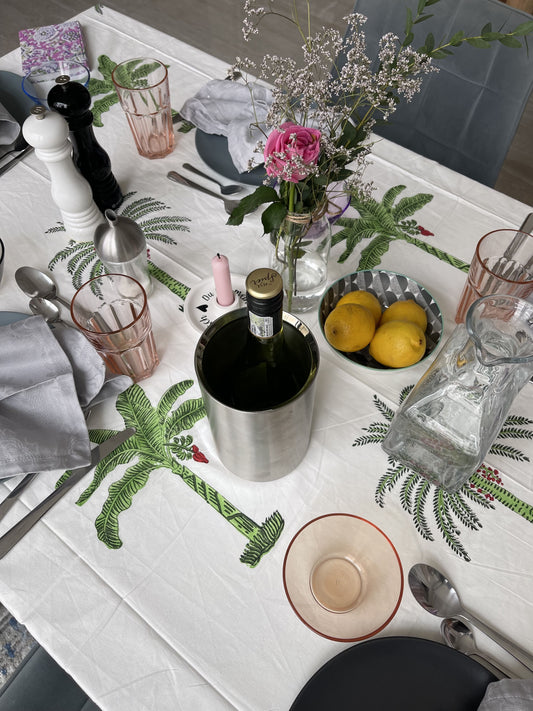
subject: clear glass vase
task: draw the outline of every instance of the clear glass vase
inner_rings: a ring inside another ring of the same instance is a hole
[[[322,210],[312,213],[289,213],[278,231],[271,232],[272,255],[271,266],[282,275],[284,286],[284,309],[290,313],[303,312],[316,308],[327,285],[327,274],[328,262],[331,245],[331,225],[327,215]]]

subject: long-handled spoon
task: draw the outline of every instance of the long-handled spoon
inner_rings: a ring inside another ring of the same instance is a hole
[[[58,307],[50,300],[40,297],[32,297],[29,303],[29,307],[33,314],[43,316],[48,324],[61,323],[65,325],[61,318],[61,315]]]
[[[430,565],[422,564],[415,564],[409,572],[408,579],[410,588],[417,602],[427,611],[439,617],[454,617],[472,624],[507,651],[531,671],[533,671],[533,657],[509,640],[477,618],[463,607],[458,594],[450,581],[439,571]]]
[[[51,276],[40,270],[33,267],[25,266],[16,270],[15,274],[15,278],[18,285],[24,293],[31,297],[40,297],[46,299],[56,300],[69,309],[71,304],[57,293],[57,287]]]
[[[475,642],[471,628],[459,620],[454,618],[444,618],[441,623],[441,633],[444,640],[448,646],[461,652],[482,664],[498,678],[513,678],[515,675],[504,669],[501,665],[486,654],[481,654]]]
[[[214,192],[186,178],[175,171],[171,171],[166,174],[168,178],[173,181],[183,185],[200,191],[212,197],[222,200],[224,203],[225,211],[229,214],[239,205],[240,201],[238,200],[233,200],[226,198],[222,195]]]
[[[226,195],[231,195],[236,194],[242,192],[244,188],[242,186],[235,184],[225,184],[221,183],[213,177],[206,174],[196,168],[192,165],[188,163],[184,163],[182,167],[197,175],[213,182],[217,184],[220,188],[221,194]]]

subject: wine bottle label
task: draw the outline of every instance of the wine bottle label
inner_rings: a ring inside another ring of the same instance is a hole
[[[277,331],[274,330],[274,319],[269,316],[262,316],[249,312],[249,329],[252,334],[259,338],[271,338]]]

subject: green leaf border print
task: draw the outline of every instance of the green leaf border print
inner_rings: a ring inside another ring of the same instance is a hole
[[[533,524],[533,506],[521,500],[504,487],[499,471],[484,463],[464,486],[457,492],[453,494],[435,486],[427,480],[389,456],[386,473],[380,477],[375,492],[375,501],[381,508],[385,507],[387,495],[396,490],[402,507],[411,517],[416,530],[425,540],[434,541],[435,537],[429,520],[431,515],[440,535],[451,549],[466,561],[471,561],[470,555],[460,540],[461,527],[476,531],[482,529],[482,523],[472,506],[476,506],[486,511],[494,509],[497,502]],[[491,453],[521,461],[529,461],[529,457],[515,447],[500,441],[508,438],[533,440],[533,421],[525,417],[509,414],[491,448]],[[355,439],[352,446],[380,445],[387,433],[395,412],[374,394],[373,403],[384,419],[372,423],[363,430],[367,433]],[[414,386],[410,385],[403,389],[400,395],[400,405]]]
[[[115,407],[123,418],[125,427],[135,427],[136,433],[96,466],[92,481],[79,497],[77,504],[83,505],[118,465],[129,465],[121,478],[110,485],[107,498],[95,522],[98,537],[109,549],[119,549],[122,545],[119,530],[119,515],[132,507],[135,494],[147,484],[153,470],[166,469],[181,479],[248,540],[240,559],[241,562],[253,568],[274,546],[284,529],[284,520],[278,511],[273,512],[261,525],[257,524],[190,469],[184,462],[208,463],[206,457],[193,442],[193,437],[189,432],[199,420],[206,416],[205,408],[201,398],[177,402],[193,385],[193,380],[185,380],[171,386],[163,395],[155,408],[142,388],[135,384],[119,395]],[[117,431],[107,429],[89,431],[90,440],[98,444],[106,440]],[[67,473],[59,480],[58,484],[66,478]]]

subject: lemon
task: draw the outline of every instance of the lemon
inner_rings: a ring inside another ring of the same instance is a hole
[[[343,295],[337,304],[339,306],[348,303],[353,303],[358,304],[367,308],[370,310],[374,317],[376,325],[379,323],[382,313],[381,305],[376,296],[369,292],[362,290],[357,290],[346,293],[344,296]]]
[[[400,368],[415,364],[423,357],[426,347],[426,339],[423,331],[417,324],[407,321],[390,321],[378,327],[370,344],[369,353],[375,360],[384,365],[393,368]]]
[[[380,325],[384,324],[391,321],[407,321],[415,323],[425,332],[427,325],[427,318],[425,310],[413,300],[409,299],[407,300],[401,300],[394,302],[384,311],[380,321]]]
[[[368,346],[375,332],[375,321],[372,312],[364,306],[348,303],[336,307],[327,317],[324,326],[324,333],[327,340],[333,348],[345,352],[353,352]]]

